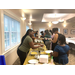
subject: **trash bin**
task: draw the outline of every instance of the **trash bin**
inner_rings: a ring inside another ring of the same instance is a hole
[[[6,65],[5,58],[5,56],[4,55],[0,55],[0,65]]]

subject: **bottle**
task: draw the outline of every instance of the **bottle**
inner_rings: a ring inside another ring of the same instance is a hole
[[[53,55],[51,58],[51,62],[53,65]]]
[[[50,54],[48,52],[48,61],[50,61]]]
[[[49,52],[48,54],[48,58],[50,56]]]

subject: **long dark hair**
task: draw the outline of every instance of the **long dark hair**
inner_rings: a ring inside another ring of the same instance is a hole
[[[28,29],[25,35],[22,37],[21,42],[21,43],[18,48],[22,45],[23,42],[27,35],[29,35],[29,31],[30,32],[34,31],[32,29]]]

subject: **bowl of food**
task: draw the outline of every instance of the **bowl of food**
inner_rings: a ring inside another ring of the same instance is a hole
[[[34,55],[33,56],[38,54],[38,51],[32,51],[31,50],[30,55]]]

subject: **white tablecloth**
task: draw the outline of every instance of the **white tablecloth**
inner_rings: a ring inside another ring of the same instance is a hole
[[[69,44],[67,43],[71,43],[75,44],[75,38],[66,38],[66,43]]]

